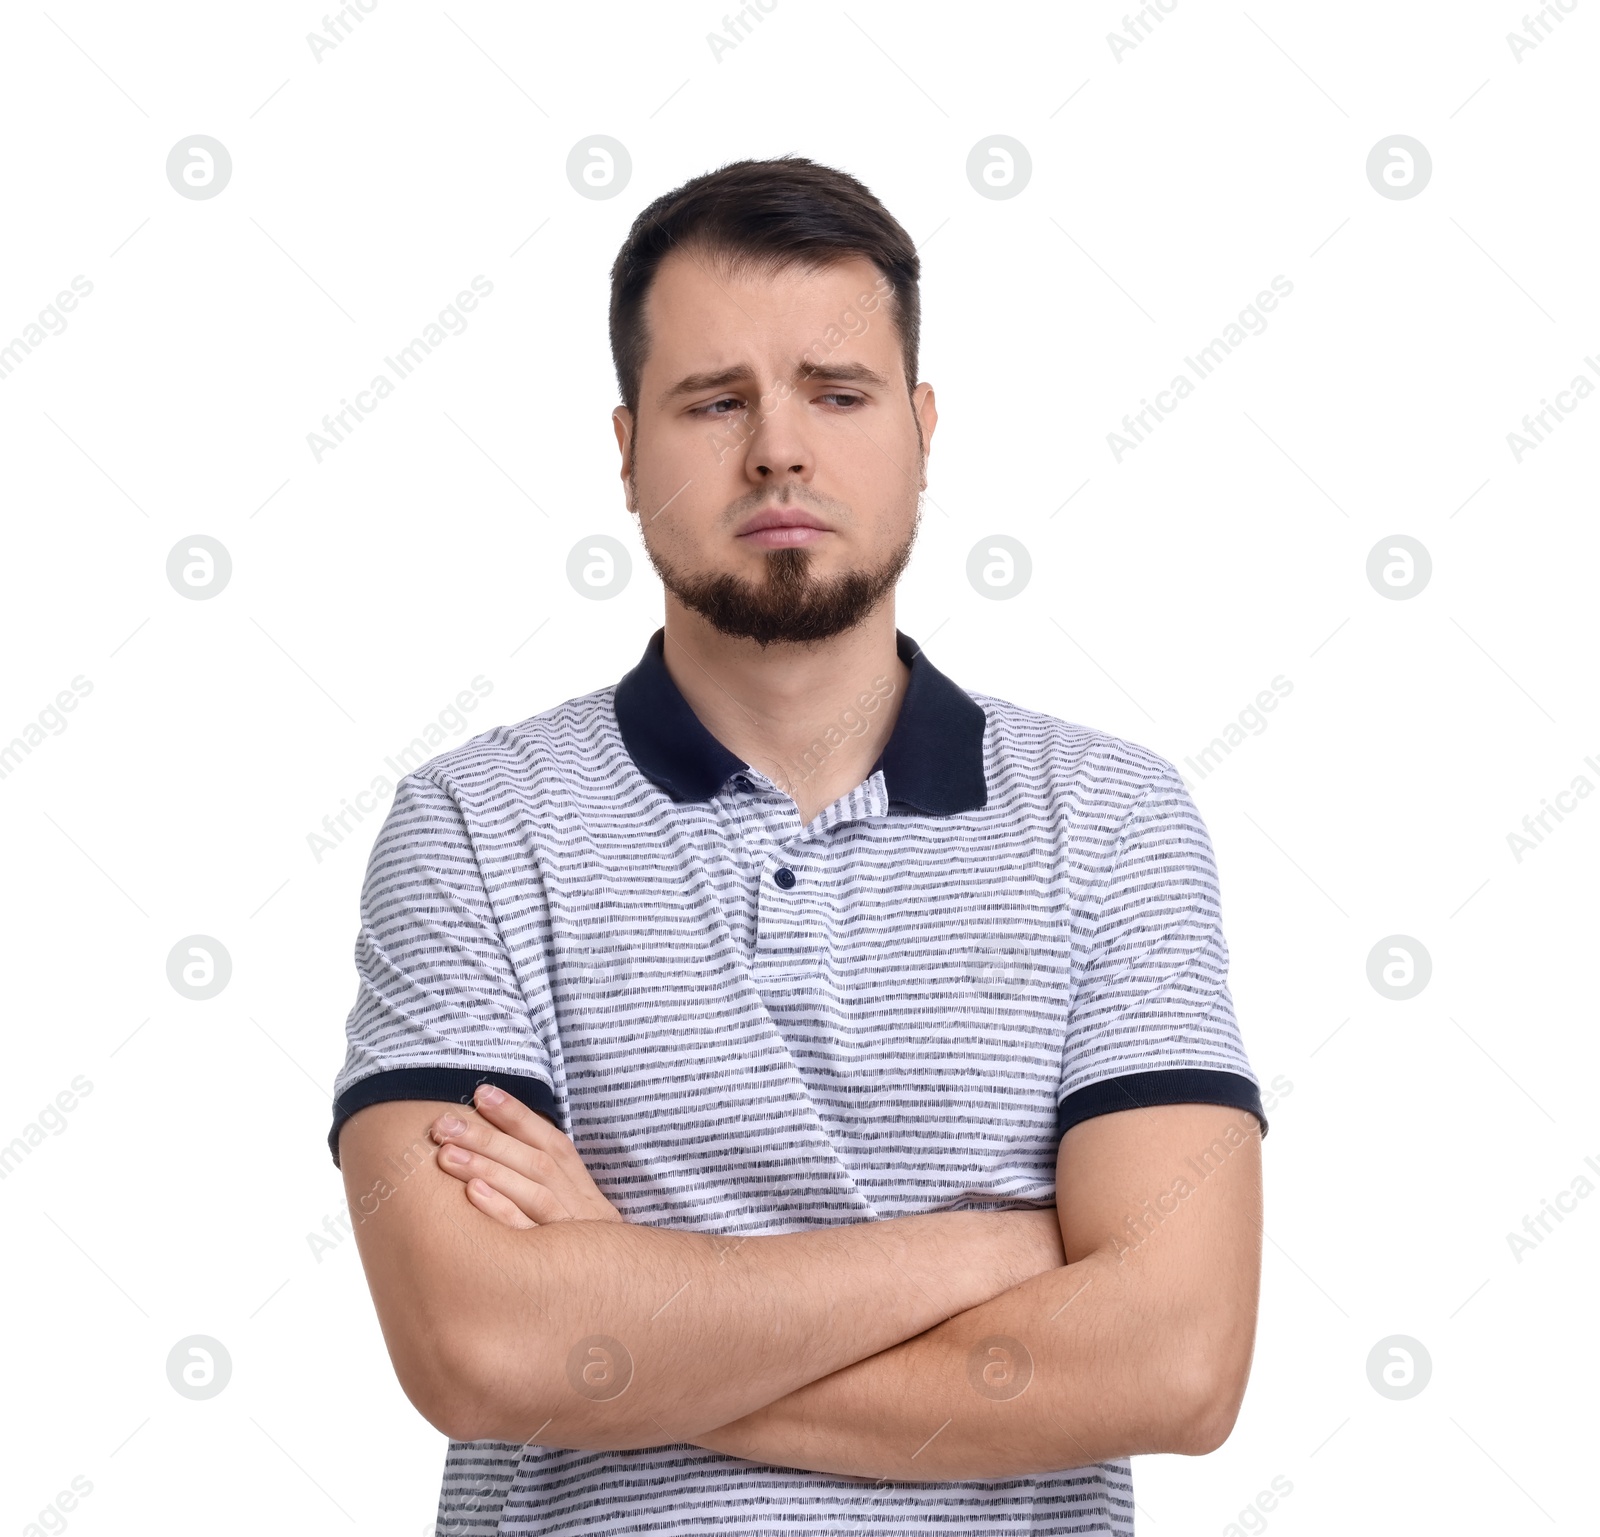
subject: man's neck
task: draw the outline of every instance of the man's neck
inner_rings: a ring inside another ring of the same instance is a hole
[[[827,641],[807,646],[775,643],[764,648],[754,642],[726,636],[668,595],[663,655],[668,672],[695,715],[717,740],[792,795],[803,823],[864,780],[888,740],[903,701],[909,670],[897,655],[892,593],[862,624]]]

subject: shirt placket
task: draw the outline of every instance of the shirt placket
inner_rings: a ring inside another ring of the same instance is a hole
[[[744,824],[747,857],[755,883],[755,926],[752,965],[757,984],[815,978],[820,967],[826,936],[828,866],[835,830],[844,823],[887,810],[881,775],[875,775],[855,791],[830,805],[808,827],[802,825],[792,799],[767,781],[747,775],[739,778],[748,788],[750,819]]]
[[[820,864],[814,836],[807,835],[792,800],[771,784],[752,782],[746,837],[747,855],[755,886],[755,928],[752,965],[757,984],[809,975],[815,968],[820,939],[813,888]]]

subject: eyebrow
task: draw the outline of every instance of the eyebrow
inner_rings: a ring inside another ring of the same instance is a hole
[[[663,393],[660,400],[663,405],[683,396],[727,388],[733,385],[748,383],[754,376],[748,367],[742,365],[722,370],[704,372],[686,376]],[[841,383],[853,383],[887,388],[890,381],[878,372],[860,363],[841,363],[815,366],[802,364],[795,370],[795,377],[808,382],[823,380]]]

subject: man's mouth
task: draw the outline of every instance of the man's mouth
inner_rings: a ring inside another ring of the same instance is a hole
[[[736,536],[739,540],[764,548],[779,548],[807,546],[818,542],[833,531],[822,518],[796,507],[774,507],[754,514],[741,525]]]

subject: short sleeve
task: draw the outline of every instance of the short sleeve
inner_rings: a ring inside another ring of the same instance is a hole
[[[1112,1111],[1174,1103],[1211,1103],[1249,1110],[1267,1131],[1259,1086],[1240,1037],[1227,980],[1228,962],[1214,854],[1205,825],[1176,769],[1163,761],[1160,772],[1134,803],[1099,870],[1087,947],[1069,1015],[1058,1100],[1058,1137],[1080,1121]]]
[[[506,946],[466,817],[452,792],[422,772],[402,777],[369,859],[360,901],[360,927],[355,946],[358,994],[346,1022],[347,1053],[335,1083],[330,1148],[337,1166],[339,1129],[350,1114],[373,1103],[402,1099],[437,1099],[469,1104],[479,1083],[490,1082],[558,1121],[550,1052]],[[539,1010],[549,1025],[549,1008]]]

